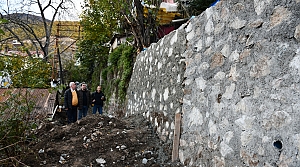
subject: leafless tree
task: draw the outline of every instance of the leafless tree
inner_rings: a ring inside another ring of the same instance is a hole
[[[135,40],[135,44],[137,48],[141,51],[144,47],[149,47],[152,42],[156,42],[157,38],[157,31],[158,23],[156,20],[157,13],[159,9],[160,0],[155,0],[149,1],[149,5],[153,6],[147,8],[148,12],[146,17],[144,11],[144,9],[145,9],[140,0],[125,0],[125,4],[127,4],[127,8],[126,5],[121,12],[121,14],[124,19],[125,26],[133,35]]]
[[[23,47],[24,45],[19,34],[15,31],[17,27],[22,30],[25,35],[26,33],[26,38],[29,39],[36,49],[36,50],[40,50],[43,52],[45,60],[48,60],[49,48],[51,42],[52,30],[54,21],[60,17],[68,16],[72,15],[72,14],[75,9],[75,5],[72,0],[14,0],[16,1],[7,0],[3,2],[5,0],[1,0],[2,2],[0,5],[2,6],[1,17],[6,19],[10,22],[3,25],[3,29],[7,31],[11,34],[13,38],[17,39]],[[36,32],[42,30],[40,29],[38,30],[33,27],[35,26],[41,26],[43,31],[43,38],[39,37],[41,32]],[[28,55],[31,56],[30,51],[26,51]],[[34,17],[38,15],[40,17]]]

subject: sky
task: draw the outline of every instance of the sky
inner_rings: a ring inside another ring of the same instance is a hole
[[[27,5],[26,6],[28,7],[24,8],[21,8],[20,5],[22,3],[27,3],[31,1],[36,1],[34,0],[0,0],[0,11],[2,14],[9,9],[10,13],[15,13],[16,11],[19,13],[29,13],[23,11],[28,11],[39,12],[39,10],[37,4]],[[79,20],[79,16],[82,10],[81,5],[83,4],[84,0],[73,0],[73,2],[75,5],[75,9],[70,10],[68,15],[65,14],[65,15],[57,17],[56,20],[60,20],[62,21],[64,20],[77,21]],[[45,11],[45,15],[47,19],[51,19],[53,14],[53,12],[49,9]],[[43,2],[44,2],[43,5],[44,6],[50,1],[48,0],[39,0]],[[58,2],[61,0],[51,0],[54,2]]]

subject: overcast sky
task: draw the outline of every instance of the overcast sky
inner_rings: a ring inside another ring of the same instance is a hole
[[[9,13],[16,13],[14,12],[23,13],[28,13],[24,11],[30,11],[39,12],[37,4],[29,5],[31,6],[25,5],[28,7],[21,9],[20,4],[23,3],[29,2],[30,0],[0,0],[0,5],[1,13],[4,14],[3,10],[8,11],[9,8]],[[81,6],[84,1],[85,0],[73,0],[73,2],[75,5],[75,9],[70,10],[68,15],[59,16],[55,19],[58,20],[71,20],[76,21],[74,20],[79,20],[79,16],[82,10]],[[45,11],[45,14],[47,19],[51,19],[53,14],[52,15],[53,12],[49,9]],[[48,1],[49,3],[49,0],[40,0],[45,3],[42,5],[45,6]],[[51,0],[54,2],[58,2],[61,0]],[[8,9],[7,4],[8,2],[9,7]],[[34,14],[32,13],[30,13],[30,14]]]

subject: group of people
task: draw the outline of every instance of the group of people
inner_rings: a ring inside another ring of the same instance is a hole
[[[91,94],[89,90],[87,88],[87,84],[83,83],[81,85],[81,89],[77,91],[77,87],[75,83],[76,82],[70,82],[69,86],[70,88],[65,91],[64,96],[64,108],[67,113],[68,124],[69,123],[73,123],[77,121],[77,113],[78,115],[78,120],[83,119],[81,118],[87,116],[87,114],[89,106],[92,106],[92,114],[96,114],[97,110],[101,115],[103,112],[103,103],[106,99],[104,94],[101,90],[101,86],[97,86],[97,90]]]

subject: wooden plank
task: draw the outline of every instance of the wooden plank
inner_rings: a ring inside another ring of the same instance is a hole
[[[179,151],[180,135],[181,119],[181,113],[177,113],[176,115],[175,113],[175,123],[174,136],[173,143],[172,158],[172,162],[176,161],[177,160],[178,160],[179,155]]]

